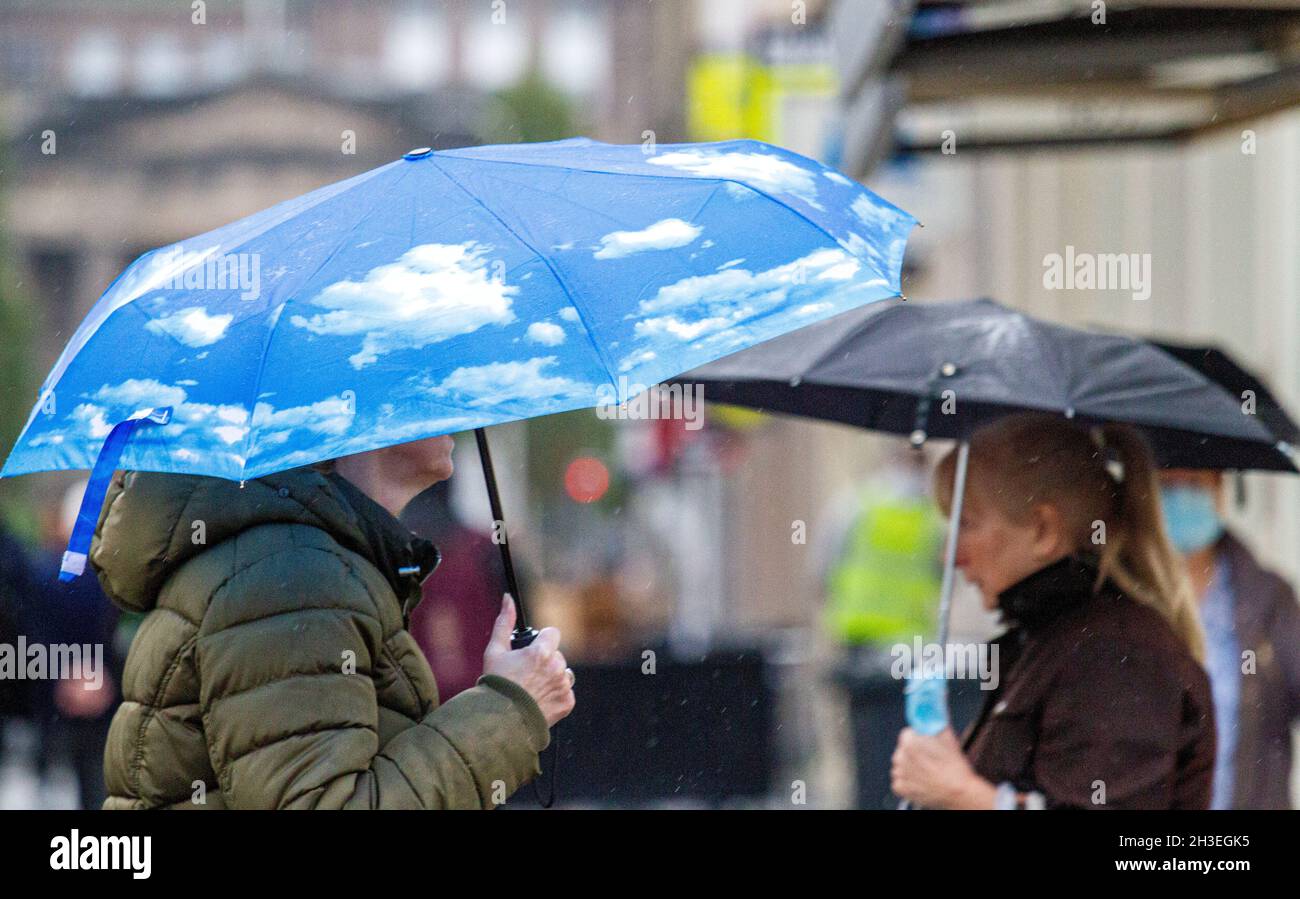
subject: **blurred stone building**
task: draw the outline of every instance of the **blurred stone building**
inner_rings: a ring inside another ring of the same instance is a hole
[[[690,6],[683,0],[658,2],[546,0],[402,2],[398,0],[221,0],[191,5],[144,0],[111,4],[55,0],[0,4],[0,133],[7,136],[9,164],[3,222],[21,273],[36,297],[42,343],[34,363],[44,370],[79,319],[123,266],[147,249],[191,236],[298,194],[388,162],[414,146],[454,147],[483,142],[492,93],[512,86],[533,72],[582,110],[581,128],[597,137],[638,141],[647,128],[670,140],[681,133],[680,83],[688,31],[680,25]]]
[[[637,142],[648,129],[661,141],[681,138],[683,74],[692,27],[690,0],[598,0],[214,0],[196,4],[138,0],[108,4],[86,0],[0,2],[0,132],[5,144],[0,221],[21,290],[35,317],[31,364],[38,381],[89,308],[118,273],[144,251],[203,232],[278,202],[383,164],[416,146],[453,147],[512,138],[495,98],[529,78],[576,111],[570,128],[602,139]],[[27,478],[37,497],[47,497],[61,476]]]
[[[8,233],[38,303],[41,362],[48,364],[111,280],[142,252],[210,230],[267,206],[387,162],[415,146],[434,144],[452,146],[475,142],[473,129],[457,120],[461,109],[437,109],[435,101],[424,104],[345,100],[314,91],[300,83],[258,79],[185,99],[135,99],[128,105],[110,99],[72,99],[46,115],[48,126],[16,142],[10,154],[20,175],[6,192]]]

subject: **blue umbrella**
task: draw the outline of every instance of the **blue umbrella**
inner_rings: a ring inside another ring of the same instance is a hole
[[[80,573],[110,475],[117,468],[199,474],[241,480],[384,446],[605,403],[623,402],[649,384],[853,307],[899,294],[902,256],[914,219],[843,176],[807,158],[754,141],[642,148],[575,139],[550,143],[413,151],[399,160],[137,259],[110,286],[71,339],[46,381],[0,477],[46,470],[96,468],[63,569],[68,578]]]

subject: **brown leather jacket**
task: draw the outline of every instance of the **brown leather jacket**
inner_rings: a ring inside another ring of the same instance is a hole
[[[998,640],[1000,681],[962,741],[975,771],[994,783],[1011,782],[1018,790],[1042,792],[1049,807],[1183,809],[1208,808],[1211,797],[1215,742],[1210,685],[1205,672],[1159,613],[1121,594],[1109,581],[1094,591],[1097,568],[1090,558],[1068,558],[1042,569],[1004,592],[998,600],[1011,629]]]
[[[1294,593],[1285,580],[1261,567],[1247,548],[1233,536],[1225,534],[1217,548],[1229,565],[1231,587],[1235,602],[1234,618],[1240,650],[1254,652],[1255,673],[1243,674],[1239,702],[1233,802],[1234,808],[1265,809],[1290,809],[1289,786],[1292,761],[1291,726],[1300,716],[1300,610]]]

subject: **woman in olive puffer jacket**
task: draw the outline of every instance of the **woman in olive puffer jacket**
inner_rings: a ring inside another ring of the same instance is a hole
[[[450,474],[450,438],[434,438],[338,460],[336,470],[300,468],[241,484],[209,477],[119,471],[107,497],[90,555],[104,590],[121,608],[146,614],[126,660],[122,704],[112,723],[104,756],[109,808],[492,808],[538,772],[537,755],[549,742],[549,727],[573,709],[572,678],[558,649],[559,632],[547,628],[527,650],[509,650],[514,605],[506,600],[477,685],[440,705],[432,671],[404,626],[421,595],[420,584],[437,563],[437,550],[402,526],[394,515],[421,489]]]

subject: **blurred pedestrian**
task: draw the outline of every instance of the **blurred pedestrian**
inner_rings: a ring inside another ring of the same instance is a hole
[[[0,521],[0,646],[15,647],[19,637],[24,608],[31,602],[35,587],[35,579],[27,553],[18,539],[8,532]],[[8,719],[27,716],[30,712],[29,682],[11,677],[0,677],[0,759],[3,759],[5,724]]]
[[[1144,441],[1130,428],[1113,424],[1092,432],[1072,422],[1040,413],[1006,417],[978,431],[971,442],[970,470],[957,547],[957,566],[1011,627],[998,641],[999,680],[960,744],[950,728],[933,737],[903,730],[893,762],[894,792],[924,807],[959,808],[1059,807],[1180,809],[1209,807],[1214,758],[1213,710],[1209,683],[1201,664],[1203,637],[1188,585],[1162,526],[1152,459]],[[936,470],[936,489],[942,507],[950,508],[955,464],[951,453]]]
[[[822,577],[825,601],[822,617],[826,632],[834,642],[833,668],[836,681],[844,687],[848,702],[857,808],[896,808],[898,800],[890,791],[890,763],[898,731],[905,726],[903,683],[892,675],[896,648],[933,634],[942,576],[943,522],[929,494],[926,453],[892,441],[882,464],[865,483],[838,496],[815,531],[814,566]]]
[[[932,633],[942,577],[943,524],[928,495],[926,484],[926,460],[923,454],[908,447],[890,456],[882,472],[851,495],[852,510],[838,530],[837,550],[826,574],[826,624],[833,635],[845,646],[872,646],[887,652],[890,646]]]
[[[126,659],[126,699],[112,722],[105,761],[110,808],[193,806],[215,808],[475,808],[495,806],[538,772],[538,753],[549,743],[549,727],[573,709],[572,677],[558,648],[560,633],[548,627],[524,650],[509,648],[516,610],[508,598],[501,604],[478,684],[441,704],[431,670],[404,624],[438,555],[432,544],[412,534],[396,517],[415,495],[452,474],[452,438],[437,436],[238,483],[210,477],[134,472],[114,476],[90,555],[104,589],[120,606],[147,612]]]
[[[1170,540],[1182,556],[1197,599],[1206,636],[1206,665],[1213,691],[1218,738],[1212,808],[1291,808],[1292,726],[1300,720],[1300,612],[1294,591],[1281,577],[1263,568],[1244,544],[1224,526],[1224,482],[1222,472],[1201,470],[1171,470],[1160,473],[1162,505]]]
[[[70,767],[77,784],[79,808],[100,808],[106,797],[103,772],[104,749],[110,720],[119,702],[120,667],[115,656],[113,636],[119,615],[93,577],[62,584],[56,577],[62,552],[72,533],[86,479],[70,484],[47,525],[46,543],[27,620],[28,642],[47,646],[83,647],[81,672],[63,672],[55,679],[37,681],[32,684],[33,716],[37,724],[38,744],[35,772],[44,785],[53,764],[63,762]],[[103,668],[91,671],[94,659]]]
[[[416,497],[402,514],[402,520],[412,531],[433,542],[440,550],[441,562],[422,585],[422,600],[410,614],[410,631],[430,665],[443,701],[473,686],[483,672],[483,657],[507,586],[498,548],[488,535],[467,526],[453,508],[449,481],[441,481]]]

